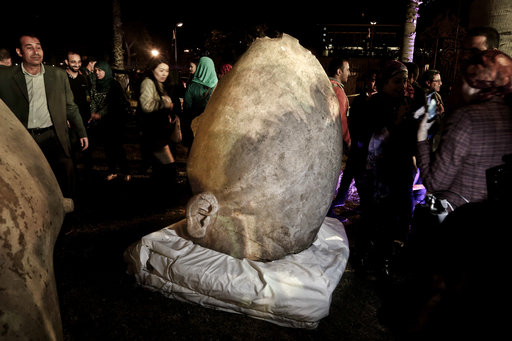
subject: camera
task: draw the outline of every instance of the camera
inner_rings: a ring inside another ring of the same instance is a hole
[[[432,122],[435,118],[437,114],[437,102],[434,96],[435,92],[432,92],[432,93],[426,96],[427,109],[426,109],[428,117],[427,122]]]
[[[426,104],[425,106],[421,106],[418,110],[415,111],[414,115],[413,115],[415,119],[422,120],[425,114],[429,115],[428,116],[427,122],[431,122],[434,121],[437,115],[437,102],[435,98],[435,93],[433,92],[430,94],[426,95]]]

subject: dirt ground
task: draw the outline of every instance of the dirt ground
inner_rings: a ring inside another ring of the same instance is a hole
[[[126,183],[119,179],[107,183],[104,179],[107,170],[100,149],[94,152],[94,169],[87,173],[79,163],[79,195],[75,212],[67,217],[55,247],[55,270],[64,334],[66,340],[303,340],[395,340],[396,336],[379,318],[383,298],[379,282],[356,274],[350,261],[343,276],[333,295],[329,316],[322,319],[317,329],[307,330],[282,327],[242,315],[219,311],[170,299],[160,294],[137,286],[133,277],[126,274],[126,265],[123,259],[124,250],[145,235],[163,228],[184,218],[186,204],[190,194],[186,180],[184,151],[180,149],[179,166],[180,184],[175,192],[162,199],[155,197],[149,174],[141,159],[139,147],[136,139],[126,144],[133,176],[132,182]],[[358,201],[357,192],[352,192],[346,206],[336,210],[344,224],[352,248],[352,236],[358,220],[357,209]]]

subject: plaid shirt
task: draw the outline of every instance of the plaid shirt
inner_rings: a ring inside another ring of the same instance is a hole
[[[429,192],[437,193],[439,197],[447,199],[455,208],[465,203],[459,195],[463,196],[471,202],[478,202],[487,199],[487,191],[485,171],[489,168],[505,163],[502,160],[503,155],[512,153],[512,109],[498,96],[488,101],[464,107],[446,116],[446,120],[439,147],[433,155],[431,155],[431,147],[427,141],[418,142],[418,152],[417,159],[423,183]]]

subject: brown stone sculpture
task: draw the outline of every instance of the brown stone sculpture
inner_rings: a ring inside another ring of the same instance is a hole
[[[49,165],[40,149],[24,127],[4,103],[0,99],[0,288],[0,340],[63,340],[63,335],[53,265],[53,249],[66,212],[73,211],[73,200],[63,198],[59,185]]]
[[[286,34],[281,38],[261,38],[256,40],[228,74],[220,80],[204,112],[200,117],[195,138],[187,163],[187,171],[192,190],[196,194],[189,202],[187,208],[187,225],[177,229],[181,236],[205,247],[237,257],[265,261],[279,259],[288,254],[301,252],[312,244],[329,208],[340,172],[342,152],[341,127],[338,101],[326,74],[319,61],[294,38]]]

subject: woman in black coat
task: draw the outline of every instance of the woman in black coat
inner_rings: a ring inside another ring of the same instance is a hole
[[[130,110],[130,105],[125,93],[120,83],[113,78],[112,71],[108,63],[102,61],[98,61],[95,66],[96,81],[91,91],[91,123],[98,123],[99,136],[103,140],[108,167],[108,172],[107,181],[110,181],[118,177],[117,167],[118,167],[125,181],[131,181],[131,176],[129,173],[126,153],[123,147],[124,130],[127,116]]]

